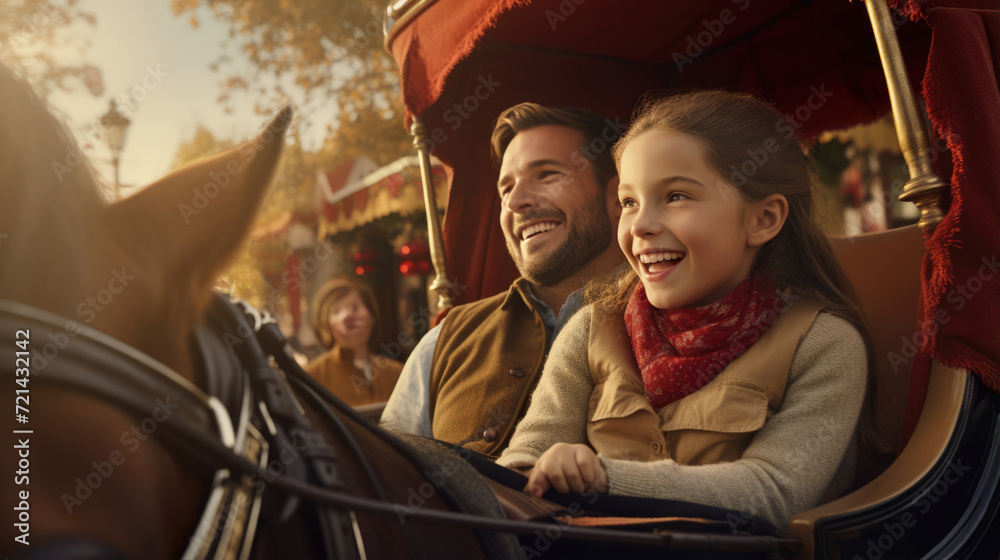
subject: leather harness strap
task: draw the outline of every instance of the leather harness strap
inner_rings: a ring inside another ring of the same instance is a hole
[[[83,391],[139,416],[146,414],[152,399],[168,397],[181,405],[164,426],[164,441],[189,457],[217,469],[217,474],[267,479],[270,487],[312,502],[323,512],[320,525],[326,525],[328,552],[336,557],[357,557],[360,535],[352,511],[397,517],[397,503],[346,495],[336,467],[337,457],[301,413],[285,377],[269,366],[263,348],[278,361],[295,386],[314,399],[310,404],[327,404],[356,422],[369,427],[376,436],[390,442],[393,437],[372,427],[365,419],[331,395],[283,352],[284,340],[273,321],[262,320],[257,311],[237,310],[226,296],[218,295],[212,306],[212,328],[196,333],[196,348],[202,357],[207,386],[222,399],[208,394],[154,359],[92,328],[77,325],[75,339],[61,351],[59,360],[52,360],[39,378],[43,384]],[[409,520],[528,535],[545,530],[552,524],[534,521],[517,521],[425,508],[409,513]],[[210,510],[206,509],[185,558],[205,558],[230,545],[208,524],[239,502],[240,493],[217,478]],[[29,328],[52,333],[62,332],[71,321],[32,307],[0,299],[0,332]],[[302,455],[319,485],[307,481],[307,477],[268,473],[265,468],[269,447],[283,443],[278,434],[301,437],[306,444]],[[562,537],[569,539],[627,543],[646,546],[684,548],[675,537],[568,525],[560,528]],[[227,333],[238,336],[248,330],[256,335],[244,336],[244,348],[237,352],[241,367],[235,367],[236,360],[220,356]],[[747,542],[776,551],[795,545],[782,538],[747,535]],[[341,431],[362,465],[368,463],[354,438],[345,430]],[[239,515],[248,522],[255,522],[258,503],[251,502]],[[254,531],[251,525],[237,549],[252,545]],[[260,437],[256,423],[262,424],[270,437]],[[244,369],[250,371],[251,383],[242,382]],[[256,315],[255,325],[250,326],[246,318]],[[196,547],[199,534],[209,535]],[[90,541],[79,541],[94,550]],[[337,416],[327,408],[328,416]]]
[[[216,293],[209,313],[222,322],[230,335],[247,334],[237,349],[241,364],[248,373],[262,408],[269,416],[269,443],[276,448],[280,447],[292,457],[282,461],[286,474],[304,482],[307,478],[306,468],[320,487],[341,492],[344,486],[335,451],[312,425],[297,401],[285,377],[271,367],[254,333],[259,332],[266,323],[275,328],[273,319],[241,301],[233,302],[223,294]],[[349,513],[315,503],[324,544],[328,555],[334,558],[356,558],[362,545],[354,540],[361,537],[353,530],[355,522]],[[298,497],[288,494],[278,523],[285,521],[293,514],[298,504]],[[247,318],[252,318],[255,324],[251,327]]]

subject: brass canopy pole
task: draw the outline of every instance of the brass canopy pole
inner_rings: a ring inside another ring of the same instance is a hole
[[[907,77],[906,70],[890,12],[884,0],[865,0],[886,78],[898,140],[909,170],[910,179],[905,185],[899,200],[912,201],[921,211],[919,226],[928,234],[944,217],[940,204],[940,197],[949,187],[935,173],[929,148],[929,144],[921,116],[917,106],[914,93]]]
[[[427,132],[425,126],[418,118],[414,116],[411,131],[413,138],[413,144],[417,151],[420,165],[424,201],[427,220],[431,258],[436,274],[436,276],[429,288],[439,294],[439,309],[452,308],[454,289],[452,283],[448,280],[446,258],[441,227],[437,209],[435,191],[431,169],[430,155],[427,149]]]

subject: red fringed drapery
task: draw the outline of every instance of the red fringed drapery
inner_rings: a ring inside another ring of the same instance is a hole
[[[932,31],[932,40],[922,89],[935,134],[945,141],[951,157],[937,157],[938,172],[951,186],[950,206],[946,217],[927,240],[928,253],[923,262],[922,303],[918,333],[924,352],[945,365],[966,368],[980,375],[989,387],[1000,392],[1000,229],[1000,88],[996,77],[1000,62],[1000,2],[931,2],[920,6],[912,1],[905,6],[912,16],[924,18]],[[927,379],[912,379],[917,390],[925,390]]]

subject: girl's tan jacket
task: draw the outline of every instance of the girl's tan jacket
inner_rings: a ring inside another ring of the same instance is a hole
[[[703,387],[656,412],[645,394],[642,381],[621,316],[610,316],[595,305],[591,320],[589,346],[589,364],[595,387],[589,403],[587,434],[591,446],[604,457],[645,461],[670,458],[682,465],[702,465],[739,460],[755,434],[780,407],[793,357],[819,311],[819,306],[793,302],[761,335],[760,330],[743,332],[741,343],[752,342],[752,346]]]

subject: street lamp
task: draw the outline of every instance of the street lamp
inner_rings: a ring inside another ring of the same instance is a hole
[[[119,173],[119,155],[123,147],[125,136],[130,120],[118,112],[116,106],[115,101],[111,99],[109,111],[100,119],[102,128],[106,131],[108,144],[112,152],[112,160],[114,167],[115,191],[120,187]]]

